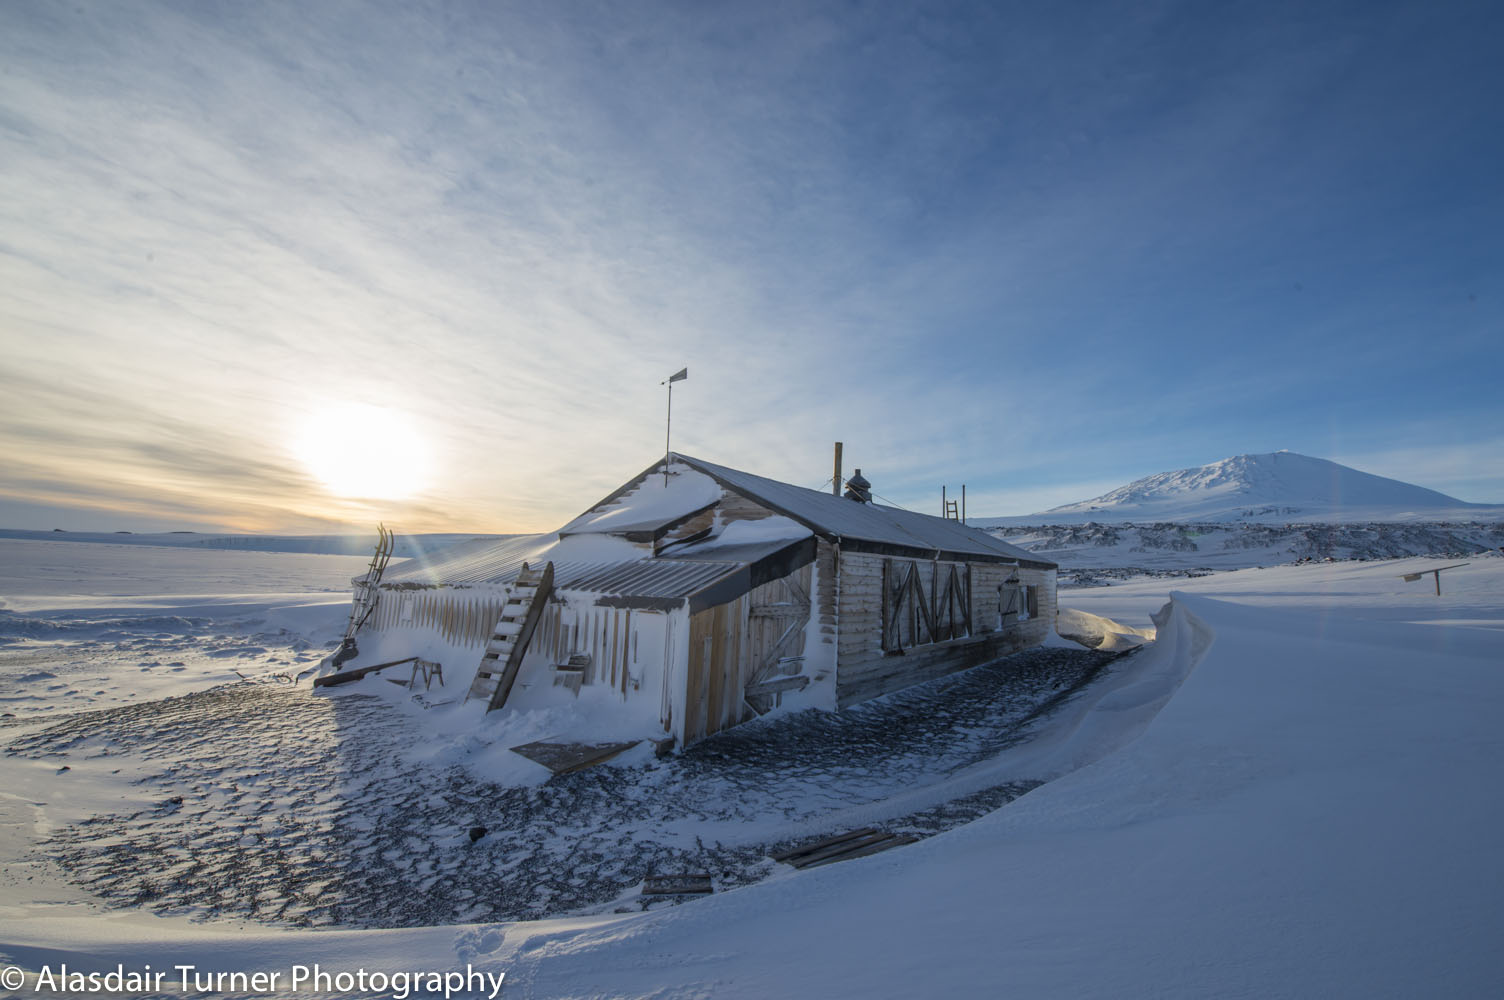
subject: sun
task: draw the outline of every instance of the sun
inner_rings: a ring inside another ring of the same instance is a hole
[[[397,500],[411,496],[426,485],[431,453],[412,419],[400,410],[357,403],[343,403],[326,406],[309,415],[302,425],[293,450],[306,467],[332,494],[346,498]]]

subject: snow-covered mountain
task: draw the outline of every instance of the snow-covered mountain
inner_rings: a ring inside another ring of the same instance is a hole
[[[1339,560],[1393,560],[1417,555],[1469,559],[1504,548],[1504,520],[1466,522],[1455,520],[1443,522],[1370,522],[1269,524],[1252,521],[1119,524],[1103,523],[991,527],[987,529],[1001,539],[1060,564],[1062,584],[1098,585],[1106,579],[1148,574],[1181,575],[1310,561]]]
[[[1282,451],[1276,453],[1238,456],[1203,466],[1148,476],[1093,499],[1058,507],[1027,517],[971,519],[975,525],[1074,523],[1088,522],[1243,521],[1263,523],[1320,522],[1488,520],[1504,518],[1504,505],[1471,504],[1420,486],[1366,473],[1328,460]]]

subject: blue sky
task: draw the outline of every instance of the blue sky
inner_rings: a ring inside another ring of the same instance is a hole
[[[840,4],[653,3],[0,4],[0,526],[319,530],[384,517],[406,530],[550,530],[653,461],[662,446],[663,377],[689,366],[674,395],[676,449],[810,487],[828,476],[834,439],[888,500],[937,509],[939,485],[967,483],[973,514],[1018,514],[1085,498],[1150,473],[1287,447],[1480,502],[1504,502],[1504,119],[1503,8],[1493,4]],[[382,477],[357,483],[312,456],[374,443]]]

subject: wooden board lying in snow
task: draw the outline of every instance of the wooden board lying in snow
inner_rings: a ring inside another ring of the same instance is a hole
[[[648,876],[644,881],[642,895],[704,895],[713,893],[712,877],[707,874],[680,874],[676,875],[660,875]]]
[[[336,686],[357,680],[367,675],[390,667],[413,663],[419,658],[408,657],[403,659],[356,668],[346,670],[331,674],[315,677],[313,681],[313,687],[330,686]]]
[[[771,856],[774,860],[802,869],[864,856],[917,841],[918,837],[907,834],[894,834],[872,828],[863,828],[857,830],[798,846]]]
[[[539,741],[510,748],[516,753],[545,766],[555,775],[578,771],[603,762],[636,745],[639,741],[597,743]]]

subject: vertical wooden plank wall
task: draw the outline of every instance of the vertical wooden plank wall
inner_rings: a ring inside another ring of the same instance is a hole
[[[685,712],[683,731],[684,744],[688,745],[740,722],[750,714],[743,704],[743,694],[747,680],[746,647],[748,598],[745,594],[737,599],[696,613],[690,618],[688,667],[685,678]]]
[[[406,589],[383,591],[376,610],[366,627],[376,630],[384,630],[399,626],[404,601],[409,602],[413,610],[409,627],[433,629],[441,635],[445,642],[469,646],[484,646],[504,604],[499,591],[456,591],[445,589]]]
[[[746,686],[754,681],[762,658],[771,654],[792,618],[815,613],[809,606],[814,567],[808,564],[781,579],[767,582],[735,600],[696,613],[690,618],[688,660],[685,676],[685,712],[683,738],[685,745],[748,720],[754,714],[745,701]],[[800,627],[780,652],[780,657],[796,658],[805,655],[805,629]],[[789,615],[751,615],[751,608],[767,609],[788,607]],[[803,665],[795,658],[788,673],[800,673]]]
[[[551,601],[545,609],[530,649],[552,663],[565,663],[573,653],[588,653],[591,659],[582,682],[609,685],[624,698],[631,694],[633,679],[642,675],[633,668],[637,643],[635,631],[645,616],[658,628],[658,616],[646,616],[628,609],[589,606],[576,610],[561,601]],[[445,589],[406,590],[385,592],[367,627],[381,631],[398,626],[404,597],[412,606],[411,628],[434,629],[447,643],[482,648],[491,634],[503,606],[501,591],[453,591]]]

